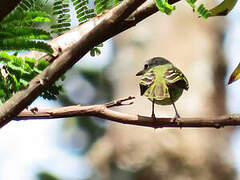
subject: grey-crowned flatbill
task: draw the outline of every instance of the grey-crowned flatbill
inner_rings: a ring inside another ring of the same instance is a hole
[[[154,105],[155,103],[161,105],[173,105],[176,114],[174,118],[174,121],[178,118],[180,117],[178,112],[177,111],[175,104],[174,104],[182,94],[184,90],[188,90],[189,86],[188,82],[184,74],[169,61],[166,59],[162,57],[155,57],[149,60],[148,60],[144,66],[144,69],[140,71],[135,75],[137,76],[141,76],[141,79],[139,83],[140,89],[140,94],[146,96],[151,102],[152,100],[152,117],[154,121],[156,119],[154,111]]]

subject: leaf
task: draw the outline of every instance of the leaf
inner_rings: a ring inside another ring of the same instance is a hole
[[[49,53],[50,54],[54,53],[53,52],[53,48],[52,50],[51,46],[46,43],[42,42],[30,41],[31,40],[20,39],[11,38],[7,39],[0,39],[0,50],[36,50]]]
[[[220,4],[210,10],[211,14],[211,16],[225,16],[233,9],[236,4],[238,0],[223,0]]]
[[[163,12],[168,15],[170,15],[171,14],[174,9],[175,11],[175,7],[169,4],[167,0],[154,0],[156,5],[159,10],[159,11]]]
[[[89,7],[89,1],[87,0],[72,0],[73,2],[74,8],[77,14],[77,17],[79,24],[84,22],[91,18],[96,16],[94,9]]]
[[[39,11],[44,10],[47,8],[47,1],[49,0],[22,0],[16,9],[22,11],[37,11],[35,10]]]
[[[202,3],[198,8],[197,11],[199,13],[200,17],[203,17],[201,18],[206,19],[211,16],[211,12],[206,8],[205,7]]]
[[[112,7],[118,5],[119,1],[120,0],[95,0],[94,5],[95,3],[96,13],[99,14],[103,13]]]
[[[15,56],[14,54],[10,55],[6,52],[0,52],[0,61],[4,66],[4,70],[6,71],[6,75],[3,76],[1,73],[3,69],[0,72],[0,103],[3,103],[15,93],[20,90],[24,88],[35,76],[43,71],[49,64],[49,62],[41,59],[40,58],[37,62],[33,57],[32,59],[27,57],[23,58]],[[58,85],[54,84],[50,86],[42,93],[42,97],[49,99],[56,99],[57,95],[63,90],[62,85],[56,84]],[[62,79],[63,81],[63,77],[62,75]]]
[[[240,77],[240,62],[234,71],[233,71],[229,79],[228,84],[230,84],[239,79]]]
[[[50,33],[44,30],[33,27],[33,23],[40,22],[49,22],[50,20],[49,16],[46,12],[36,11],[29,11],[15,10],[14,12],[7,16],[4,20],[0,22],[0,50],[18,50],[16,51],[25,50],[36,50],[46,52],[50,54],[54,53],[53,52],[52,48],[47,43],[41,42],[36,41],[38,40],[42,40],[51,39]],[[31,1],[29,0],[23,0],[23,4],[25,5]]]
[[[71,25],[71,20],[69,2],[68,0],[54,0],[53,9],[53,13],[52,13],[56,18],[56,24],[52,25],[51,28],[51,33],[60,35],[61,34],[69,30]]]
[[[1,22],[2,25],[6,24],[9,25],[26,25],[30,23],[39,22],[50,22],[50,17],[46,12],[38,11],[25,11],[27,12],[20,11],[16,11],[18,10],[14,11],[10,14],[2,21]]]
[[[5,38],[12,38],[29,39],[51,39],[50,33],[41,29],[37,29],[32,27],[25,27],[25,26],[13,28],[8,26],[0,26],[0,37],[1,39]]]
[[[189,5],[195,10],[196,7],[195,2],[198,0],[186,0]]]

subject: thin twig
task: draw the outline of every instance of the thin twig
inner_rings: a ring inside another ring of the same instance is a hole
[[[126,98],[125,98],[110,102],[105,104],[106,107],[108,108],[116,106],[130,105],[133,104],[133,101],[128,102],[130,101],[128,100],[132,100],[136,98],[134,96],[130,96]],[[127,103],[122,103],[125,102],[128,101]]]

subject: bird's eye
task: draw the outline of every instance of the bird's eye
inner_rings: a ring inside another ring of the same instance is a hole
[[[144,67],[144,69],[147,69],[149,67],[148,64],[145,64]]]

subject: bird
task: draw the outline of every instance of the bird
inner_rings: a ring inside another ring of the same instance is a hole
[[[154,104],[165,105],[173,105],[175,112],[175,116],[173,119],[174,123],[180,117],[178,112],[174,103],[175,103],[182,94],[184,90],[189,90],[189,85],[188,81],[183,73],[169,61],[162,57],[154,57],[149,60],[146,63],[143,70],[139,71],[135,76],[142,76],[139,83],[140,89],[140,96],[146,96],[152,103],[152,120],[156,120],[154,109]]]

